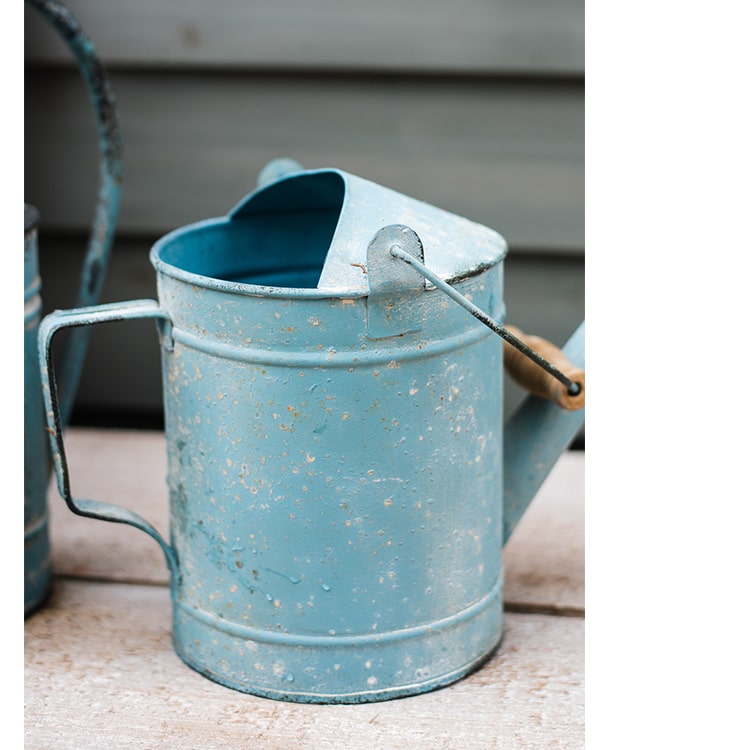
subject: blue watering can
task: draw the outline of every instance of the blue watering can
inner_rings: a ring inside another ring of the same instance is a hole
[[[24,345],[24,451],[25,544],[24,609],[26,617],[40,607],[50,592],[52,575],[46,494],[52,464],[49,449],[40,383],[37,337],[42,308],[38,255],[38,235],[39,211],[33,206],[25,204],[24,227],[25,326]],[[103,284],[119,208],[121,173],[121,140],[117,115],[106,76],[92,44],[68,9],[59,2],[27,0],[63,37],[73,53],[85,80],[97,119],[100,159],[100,179],[98,199],[91,234],[84,261],[76,305],[92,305],[98,300]],[[65,425],[71,412],[88,341],[88,329],[71,331],[62,356],[60,383],[60,423]]]
[[[280,159],[262,171],[258,187],[225,216],[181,227],[157,241],[149,255],[157,276],[158,300],[136,300],[55,312],[43,319],[39,335],[42,381],[59,490],[73,513],[131,525],[152,536],[162,548],[170,573],[175,651],[190,667],[226,687],[275,699],[315,703],[357,703],[413,695],[453,682],[481,665],[499,644],[503,634],[503,545],[544,479],[584,421],[583,322],[562,351],[502,324],[504,239],[495,231],[337,169],[309,170]],[[154,318],[161,344],[170,518],[169,540],[127,507],[72,497],[50,351],[57,330],[135,318]],[[508,421],[503,418],[503,364],[535,392]]]

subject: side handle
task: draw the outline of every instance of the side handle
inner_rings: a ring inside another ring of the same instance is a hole
[[[63,328],[76,327],[108,322],[142,318],[155,318],[163,347],[172,349],[171,322],[166,312],[153,300],[135,300],[67,310],[57,310],[44,317],[40,324],[38,339],[41,379],[52,458],[59,492],[72,512],[82,516],[131,525],[143,531],[157,541],[163,550],[172,579],[176,581],[179,574],[175,552],[153,525],[139,515],[123,507],[99,501],[72,497],[63,437],[63,428],[52,353],[52,342],[56,333]]]

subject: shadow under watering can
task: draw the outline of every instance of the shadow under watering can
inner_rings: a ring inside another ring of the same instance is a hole
[[[60,493],[75,514],[133,525],[153,537],[163,550],[171,576],[174,649],[189,666],[223,686],[275,699],[316,703],[352,703],[383,700],[424,692],[457,680],[479,666],[500,643],[503,631],[503,544],[546,476],[583,423],[583,322],[563,350],[504,327],[503,270],[506,242],[497,232],[337,169],[307,170],[281,159],[263,170],[257,188],[225,216],[185,226],[158,240],[149,255],[157,276],[158,300],[137,300],[52,313],[42,321],[39,340],[43,386]],[[161,343],[170,516],[169,540],[144,519],[124,507],[72,497],[49,350],[58,329],[146,317],[155,319]],[[506,421],[502,399],[504,362],[536,392]]]
[[[24,279],[25,283],[24,384],[24,612],[27,617],[44,603],[50,592],[53,579],[46,494],[52,468],[39,374],[38,330],[42,312],[41,283],[38,252],[39,212],[35,206],[24,204]],[[99,144],[99,188],[93,223],[82,269],[80,284],[75,304],[79,306],[94,304],[99,299],[103,285],[119,209],[121,178],[121,139],[117,113],[106,75],[93,46],[70,11],[61,3],[48,0],[27,0],[28,4],[41,14],[63,38],[76,59],[95,111]],[[66,424],[72,409],[88,342],[89,330],[82,328],[70,332],[62,353],[59,384],[60,398],[60,424]]]

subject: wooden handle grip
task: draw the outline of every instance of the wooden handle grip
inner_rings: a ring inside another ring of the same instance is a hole
[[[521,340],[529,347],[560,370],[565,375],[580,386],[580,392],[575,395],[569,394],[566,387],[542,368],[506,341],[503,342],[505,370],[516,382],[531,393],[542,398],[552,400],[566,410],[577,410],[585,406],[585,371],[572,365],[563,352],[555,345],[540,337],[526,334],[515,326],[505,325],[505,329]]]

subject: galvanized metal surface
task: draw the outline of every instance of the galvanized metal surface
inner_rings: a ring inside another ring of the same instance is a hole
[[[354,243],[340,227],[366,227],[389,200],[382,189],[340,172],[297,174],[255,192],[227,217],[193,224],[167,235],[152,248],[159,299],[54,313],[41,322],[40,341],[44,389],[60,491],[74,512],[135,525],[162,544],[171,572],[174,647],[185,662],[211,679],[238,690],[290,701],[352,703],[380,700],[427,691],[462,677],[490,656],[503,634],[503,461],[502,342],[440,291],[377,279],[394,309],[406,308],[417,325],[376,337],[369,326],[373,303],[383,324],[382,300],[363,292],[361,277],[368,277],[372,235]],[[72,498],[48,352],[56,329],[140,315],[161,319],[171,536],[168,543],[151,525],[124,508]],[[501,321],[503,238],[430,207],[419,239],[457,291]],[[395,224],[413,208],[405,199],[376,223]],[[449,240],[456,256],[435,252]],[[403,273],[405,265],[385,254],[392,267]],[[344,279],[337,285],[330,272],[340,268]],[[466,232],[445,230],[461,224]]]
[[[98,131],[100,160],[99,189],[90,238],[86,251],[76,301],[76,306],[91,305],[99,299],[109,258],[119,206],[121,175],[121,139],[117,113],[104,70],[92,44],[68,9],[61,3],[51,0],[27,0],[61,35],[76,59],[95,110]],[[37,331],[42,309],[38,263],[37,216],[32,216],[30,230],[28,211],[25,220],[25,425],[25,581],[24,608],[27,615],[43,603],[49,589],[51,568],[46,520],[46,489],[50,466],[39,382],[37,342]],[[65,424],[69,418],[85,355],[90,330],[81,328],[71,333],[61,357],[60,378],[60,423]]]

